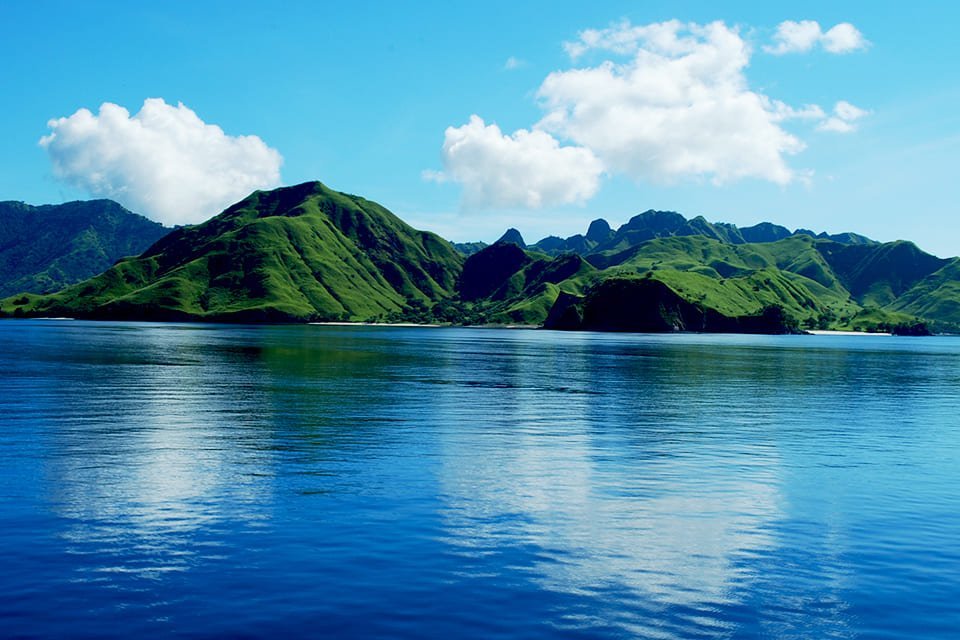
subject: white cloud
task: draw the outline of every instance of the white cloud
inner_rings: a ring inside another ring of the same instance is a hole
[[[834,110],[837,116],[849,121],[856,120],[868,115],[868,111],[859,108],[846,101],[840,101],[836,103]]]
[[[280,184],[281,155],[256,136],[229,136],[217,125],[207,124],[182,103],[175,107],[160,99],[147,99],[138,113],[131,117],[127,109],[112,103],[104,103],[96,115],[82,108],[70,116],[48,121],[51,132],[39,141],[47,150],[57,177],[94,195],[113,198],[131,209],[166,224],[185,224],[203,221],[256,189],[276,187]]]
[[[870,112],[845,101],[838,101],[833,110],[833,116],[825,119],[818,125],[817,129],[821,131],[844,133],[849,133],[855,131],[857,127],[856,122],[865,116]]]
[[[547,113],[537,126],[592,150],[608,169],[626,174],[636,180],[669,183],[688,177],[708,178],[717,184],[751,176],[785,185],[796,177],[784,158],[805,148],[802,142],[778,125],[785,119],[816,115],[815,104],[796,110],[749,89],[744,70],[750,61],[751,49],[735,30],[720,22],[703,25],[669,22],[637,27],[625,22],[605,31],[584,31],[577,42],[566,46],[571,56],[579,56],[594,48],[633,55],[622,65],[607,60],[597,66],[550,73],[538,91]]]
[[[626,19],[605,29],[587,29],[580,32],[577,41],[563,43],[565,50],[572,59],[576,59],[592,50],[601,50],[623,55],[636,52],[640,41],[646,39],[655,39],[655,32],[666,28],[668,29],[680,24],[676,20],[648,25],[633,26]]]
[[[866,48],[869,44],[860,31],[855,28],[851,23],[841,23],[834,26],[823,35],[822,42],[824,49],[830,53],[843,54],[848,53]]]
[[[819,105],[813,104],[805,105],[799,108],[792,107],[782,102],[775,100],[771,102],[773,114],[773,119],[777,122],[796,119],[799,120],[821,120],[826,117],[825,113]]]
[[[466,125],[446,128],[443,153],[444,172],[424,172],[424,178],[436,181],[453,181],[462,184],[464,189],[464,205],[469,208],[512,207],[538,208],[547,206],[583,202],[593,196],[598,188],[602,166],[590,150],[572,146],[561,146],[557,140],[544,131],[521,129],[511,135],[504,135],[496,124],[488,125],[474,114]]]
[[[527,62],[519,58],[512,56],[510,56],[506,61],[503,68],[506,70],[515,70],[526,66]]]
[[[590,53],[606,54],[597,63],[549,73],[536,93],[545,115],[530,129],[507,135],[474,115],[466,126],[447,128],[443,151],[445,172],[423,172],[426,180],[459,182],[465,187],[464,201],[475,206],[523,206],[535,208],[554,204],[585,201],[596,192],[600,174],[620,174],[639,182],[674,184],[689,180],[723,184],[751,178],[783,185],[792,183],[811,184],[813,170],[789,166],[788,157],[805,149],[805,143],[787,127],[789,123],[806,123],[807,130],[850,132],[867,112],[841,100],[829,115],[819,104],[790,105],[751,88],[746,75],[753,51],[736,28],[719,21],[704,25],[672,21],[636,26],[625,20],[605,29],[587,29],[563,46],[574,62]],[[830,31],[830,42],[815,21],[781,23],[778,52],[809,49],[819,43],[836,51],[854,46],[856,30],[839,25]]]
[[[855,130],[855,125],[836,117],[832,117],[827,119],[818,125],[817,129],[824,132],[845,133],[849,133]]]
[[[809,20],[798,21],[788,21],[779,23],[774,39],[777,45],[765,47],[766,51],[776,54],[780,54],[811,51],[820,40],[822,36],[821,28],[818,22]]]
[[[777,55],[808,52],[820,43],[825,51],[836,54],[844,54],[867,48],[869,44],[860,31],[850,23],[839,23],[824,33],[818,22],[810,20],[796,21],[789,20],[780,23],[774,36],[774,44],[763,47],[765,51]]]

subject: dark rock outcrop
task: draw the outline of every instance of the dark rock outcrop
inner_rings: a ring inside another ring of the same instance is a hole
[[[730,317],[710,308],[686,300],[661,281],[651,278],[612,277],[599,282],[582,298],[568,294],[560,294],[543,326],[549,329],[656,333],[682,331],[701,332],[777,334],[798,333],[797,328],[781,307],[769,306],[756,315]]]
[[[506,243],[514,244],[522,248],[526,248],[526,245],[522,236],[518,230],[514,228],[509,228],[497,242],[497,244]]]
[[[461,298],[466,301],[472,301],[489,296],[509,278],[533,260],[515,243],[498,242],[467,258],[464,264],[459,284],[459,290]]]
[[[606,220],[601,218],[593,221],[590,224],[586,234],[586,239],[598,244],[606,241],[609,239],[613,232],[609,224]]]

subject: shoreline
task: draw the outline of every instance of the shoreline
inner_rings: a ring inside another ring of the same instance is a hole
[[[438,328],[450,325],[434,324],[406,323],[357,322],[343,321],[323,321],[321,322],[307,322],[306,325],[321,326],[360,326],[383,327],[417,327]]]
[[[422,328],[485,328],[508,329],[538,329],[543,328],[538,325],[508,324],[466,325],[453,324],[398,322],[400,323],[372,322],[328,321],[321,322],[308,322],[304,324],[315,326],[348,326],[381,327]]]
[[[194,319],[170,319],[122,318],[90,318],[62,316],[48,316],[20,317],[0,316],[0,320],[52,321],[134,322],[165,324],[194,324],[205,325],[209,324],[232,325],[267,326],[274,325],[278,326],[295,325],[346,327],[384,327],[407,328],[447,328],[454,327],[467,328],[544,330],[541,325],[504,324],[464,325],[449,323],[426,323],[404,322],[392,323],[380,322],[322,321],[305,322],[301,321],[281,322],[235,322],[222,320]],[[850,336],[863,336],[894,337],[892,332],[873,332],[838,330],[807,329],[794,334],[754,334],[750,332],[713,332],[679,331],[653,332],[667,334],[687,334],[776,335]],[[580,330],[589,333],[649,333],[647,332],[619,332]],[[955,334],[933,334],[937,335],[957,335]]]
[[[824,336],[892,336],[893,334],[889,332],[873,332],[853,331],[831,330],[807,330],[806,332],[811,335]]]

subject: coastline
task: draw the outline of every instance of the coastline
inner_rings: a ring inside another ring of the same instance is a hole
[[[408,322],[404,323],[359,322],[341,321],[319,321],[317,322],[307,322],[306,325],[325,326],[365,326],[388,327],[419,327],[438,328],[450,325],[434,324],[425,324]]]
[[[369,327],[436,328],[447,328],[451,327],[472,328],[520,329],[538,329],[543,328],[539,325],[506,324],[463,325],[448,323],[425,323],[403,322],[394,323],[380,322],[361,322],[339,321],[317,321],[315,322],[307,322],[306,325],[321,326],[364,326]]]
[[[806,332],[811,335],[824,336],[892,336],[893,334],[889,332],[874,332],[852,331],[830,330],[807,330]]]
[[[505,324],[461,325],[452,323],[380,322],[326,321],[299,321],[277,322],[235,321],[220,319],[194,318],[158,319],[121,317],[117,318],[54,316],[14,317],[0,315],[0,320],[14,320],[120,322],[145,322],[171,324],[213,324],[236,325],[299,325],[349,327],[439,328],[460,327],[466,328],[550,330],[541,325]],[[862,331],[809,329],[797,332],[793,335],[836,336],[871,336],[892,337],[898,334],[887,332],[866,332]],[[679,331],[629,332],[623,333],[661,333],[665,334],[684,333],[725,334],[753,334],[757,332],[741,331]],[[573,332],[580,331],[591,333],[621,333],[618,331],[608,331],[593,329],[580,329]],[[767,335],[792,335],[790,334],[763,334]]]

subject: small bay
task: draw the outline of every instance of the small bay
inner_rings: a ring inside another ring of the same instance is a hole
[[[275,636],[502,638],[578,637],[733,638],[950,638],[960,625],[960,338],[609,334],[500,329],[348,326],[268,326],[0,320],[0,577],[2,634],[12,637]]]

